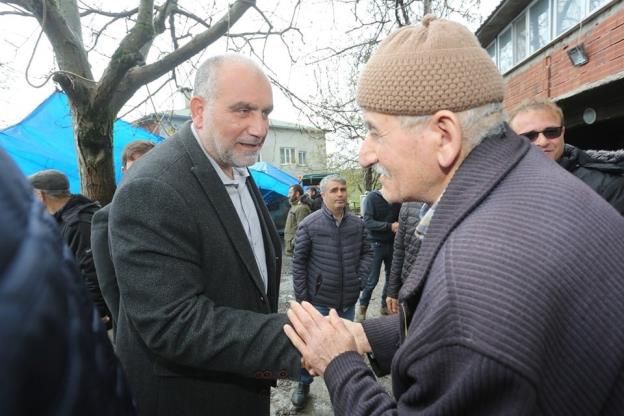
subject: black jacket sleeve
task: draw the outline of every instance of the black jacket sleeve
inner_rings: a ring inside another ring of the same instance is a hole
[[[98,309],[100,316],[110,316],[110,313],[102,296],[97,278],[95,266],[93,259],[91,247],[91,225],[90,221],[84,221],[80,220],[66,226],[65,238],[71,251],[74,255],[81,272],[88,293],[91,300]]]

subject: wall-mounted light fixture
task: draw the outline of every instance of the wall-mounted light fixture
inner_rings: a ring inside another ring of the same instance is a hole
[[[572,48],[568,49],[567,53],[570,60],[573,66],[581,66],[586,64],[589,60],[584,48],[584,44],[581,43]]]

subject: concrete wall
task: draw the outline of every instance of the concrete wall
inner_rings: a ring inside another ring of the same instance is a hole
[[[326,145],[324,133],[315,130],[297,129],[287,129],[271,126],[263,147],[261,152],[262,160],[270,163],[274,165],[296,177],[309,173],[316,173],[325,172],[327,162]],[[282,165],[280,162],[280,147],[295,148],[295,163]],[[299,165],[297,162],[299,151],[306,151],[306,165]]]

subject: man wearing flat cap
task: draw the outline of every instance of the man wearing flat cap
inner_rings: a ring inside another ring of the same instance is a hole
[[[473,34],[459,24],[426,15],[421,24],[401,28],[382,42],[360,76],[357,98],[369,130],[360,152],[361,165],[376,167],[380,173],[385,198],[391,202],[422,201],[431,206],[421,220],[428,224],[415,262],[399,294],[399,314],[366,320],[363,324],[344,322],[332,311],[329,319],[321,317],[310,304],[292,303],[288,314],[292,324],[284,327],[310,372],[324,376],[336,415],[408,414],[431,415],[617,415],[624,409],[624,283],[624,219],[593,190],[551,161],[525,138],[515,135],[504,122],[502,77]],[[391,373],[393,395],[386,394],[361,356],[366,354],[378,375]]]
[[[50,169],[35,173],[27,178],[34,189],[35,196],[41,201],[48,211],[56,220],[59,225],[63,239],[69,247],[78,264],[90,298],[97,308],[104,324],[110,330],[110,313],[103,299],[99,286],[91,249],[91,223],[94,213],[100,208],[99,204],[79,194],[71,194],[69,190],[69,181],[66,175],[58,170]]]

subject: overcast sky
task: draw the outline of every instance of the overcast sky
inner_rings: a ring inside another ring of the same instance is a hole
[[[4,128],[21,120],[56,89],[52,80],[47,81],[43,87],[35,88],[29,85],[24,74],[40,31],[36,20],[12,16],[0,16],[0,111],[0,128]],[[331,3],[332,9],[328,11],[329,2],[321,0],[306,0],[297,16],[297,26],[303,31],[305,44],[302,48],[313,50],[316,44],[330,44],[338,36],[342,41],[346,35],[341,27],[351,16],[347,9],[341,9],[341,2]],[[292,66],[281,44],[276,39],[266,46],[267,61],[275,77],[305,98],[314,82],[310,79],[312,68],[304,66],[305,59],[300,59],[298,64]],[[160,92],[155,99],[145,103],[123,118],[131,121],[156,110],[163,111],[184,107],[184,100],[173,84]],[[34,84],[42,84],[54,63],[51,47],[46,38],[42,36],[28,71],[30,82]],[[272,118],[294,122],[305,122],[275,87],[274,90],[275,109]],[[289,20],[292,0],[273,1],[269,0],[258,0],[258,7],[275,19]],[[246,14],[232,29],[233,33],[243,32],[257,27],[258,15],[250,9]],[[99,77],[107,63],[106,59],[92,52],[90,58],[94,73]],[[226,52],[228,45],[224,40],[210,46],[196,61],[211,55]],[[192,87],[192,68],[178,70],[178,80],[181,85]],[[122,115],[142,100],[148,94],[148,88],[143,87],[120,113]],[[482,3],[481,15],[488,16],[499,0],[487,0]],[[301,58],[305,55],[306,50],[292,50],[293,54]],[[149,85],[150,91],[159,87],[159,81]],[[111,37],[109,44],[114,45],[119,41]],[[124,31],[119,29],[119,37],[123,36]]]

